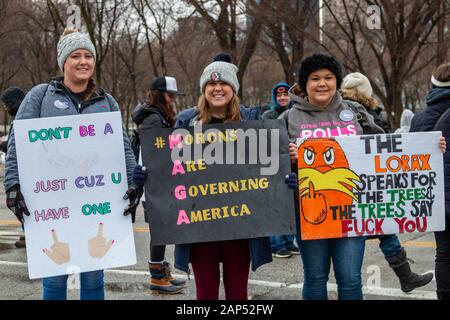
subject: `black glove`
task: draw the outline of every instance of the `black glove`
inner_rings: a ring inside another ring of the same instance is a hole
[[[297,175],[294,173],[290,173],[285,177],[285,181],[289,188],[296,190],[298,186],[298,184]]]
[[[139,188],[143,188],[144,186],[147,175],[146,171],[146,167],[144,167],[140,165],[136,165],[133,171],[133,181],[135,185]]]
[[[24,197],[23,196],[20,190],[20,185],[17,184],[12,187],[8,190],[6,192],[6,203],[8,208],[14,213],[18,220],[23,224],[24,220],[23,214],[30,216],[30,213],[25,203]]]
[[[123,197],[124,200],[130,199],[130,203],[124,210],[124,216],[128,216],[130,213],[132,216],[132,221],[134,224],[135,220],[136,210],[139,203],[141,197],[143,193],[143,189],[135,186],[130,186]]]

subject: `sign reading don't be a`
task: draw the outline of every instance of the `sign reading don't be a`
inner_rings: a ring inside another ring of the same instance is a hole
[[[127,177],[126,173],[121,116],[119,112],[111,112],[82,115],[14,121],[14,128],[20,184],[30,215],[25,217],[25,228],[29,274],[31,279],[104,269],[136,264],[134,241],[130,217],[123,217],[123,210],[127,203],[122,197],[127,189]]]

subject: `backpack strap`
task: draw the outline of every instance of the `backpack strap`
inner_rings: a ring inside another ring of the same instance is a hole
[[[283,120],[285,121],[285,125],[288,130],[289,130],[289,117],[291,113],[291,111],[290,113],[291,109],[289,109],[283,113]]]

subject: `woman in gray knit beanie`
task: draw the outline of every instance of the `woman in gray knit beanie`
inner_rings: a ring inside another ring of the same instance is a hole
[[[201,96],[198,103],[199,113],[198,120],[204,123],[209,123],[213,118],[220,119],[224,122],[233,122],[241,120],[240,115],[240,102],[237,96],[239,89],[239,83],[237,77],[237,66],[231,63],[231,57],[227,55],[223,54],[217,56],[204,70],[201,76],[200,81]]]
[[[259,267],[272,261],[269,237],[231,240],[175,245],[175,267],[185,272],[189,272],[189,262],[191,263],[195,280],[197,300],[215,300],[219,299],[220,275],[220,265],[222,261],[222,273],[226,300],[248,300],[248,289],[249,267],[254,271]],[[182,111],[177,117],[176,128],[187,128],[198,122],[205,124],[212,124],[211,128],[220,123],[228,123],[260,119],[259,110],[240,106],[237,96],[239,85],[236,74],[237,68],[231,61],[231,56],[224,54],[220,54],[215,57],[214,61],[205,68],[200,79],[200,88],[202,95],[199,100],[198,106]],[[294,174],[293,181],[298,181]]]
[[[73,29],[66,29],[59,41],[57,47],[57,60],[59,67],[64,74],[64,78],[63,83],[68,89],[77,94],[86,90],[91,92],[86,93],[87,99],[91,97],[95,88],[93,79],[96,57],[96,52],[95,47],[88,35],[77,31]]]
[[[96,50],[88,35],[69,28],[64,33],[58,42],[57,51],[57,58],[58,64],[63,73],[63,77],[56,78],[47,83],[36,86],[29,91],[22,102],[23,106],[16,115],[16,120],[49,117],[60,117],[103,112],[121,112],[118,104],[113,97],[100,88],[96,88],[93,78],[96,58]],[[5,167],[5,174],[4,185],[7,196],[7,206],[16,215],[17,219],[26,225],[35,223],[34,216],[30,216],[30,211],[34,212],[36,208],[32,207],[28,210],[24,197],[21,191],[30,187],[22,185],[25,181],[19,179],[16,149],[16,142],[14,138],[14,130],[12,130]],[[136,209],[143,189],[139,179],[145,177],[145,173],[137,166],[126,131],[123,135],[124,154],[117,154],[117,157],[125,157],[128,187],[123,199],[129,199],[130,203],[124,210],[123,215],[127,216],[131,214],[133,223]],[[80,295],[82,300],[103,300],[105,296],[104,291],[104,275],[103,270],[86,271],[85,267],[80,272]],[[54,264],[77,263],[69,258],[75,256],[72,242],[63,247],[55,245],[56,234],[52,230],[52,234],[55,244],[47,243],[42,244],[44,249],[32,253],[37,256],[41,255],[42,269]],[[43,278],[43,300],[63,300],[67,298],[67,273],[59,276],[52,276]],[[105,240],[105,244],[102,248],[102,254],[116,255],[121,244]],[[98,223],[93,222],[84,226],[87,232],[96,233],[99,227]],[[38,240],[36,231],[25,234],[27,243],[34,243]],[[76,228],[73,233],[60,236],[75,237]],[[73,194],[74,197],[83,197],[83,194]]]

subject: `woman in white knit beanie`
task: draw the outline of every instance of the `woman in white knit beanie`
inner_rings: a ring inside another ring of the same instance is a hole
[[[385,131],[385,133],[391,133],[392,131],[390,124],[386,120],[382,118],[381,113],[383,109],[379,105],[376,99],[374,99],[372,95],[373,93],[372,87],[368,78],[364,75],[358,72],[353,72],[344,77],[343,82],[341,88],[341,94],[344,99],[353,101],[357,102],[365,107],[369,114],[371,114],[374,118],[375,123]]]

